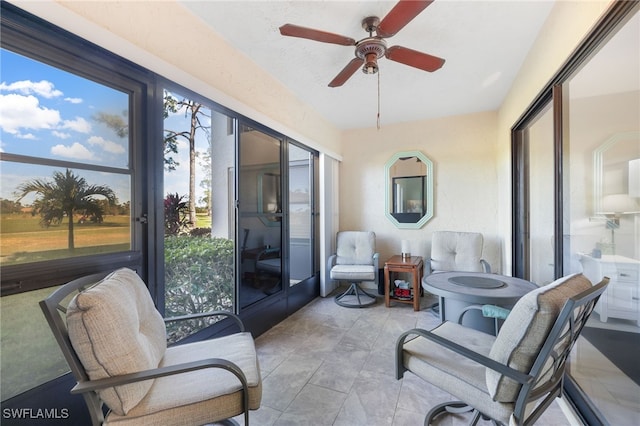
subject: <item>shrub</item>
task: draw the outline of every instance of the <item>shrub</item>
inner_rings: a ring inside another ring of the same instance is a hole
[[[165,237],[165,317],[171,317],[206,312],[212,310],[233,310],[234,280],[234,244],[232,240],[221,238],[192,237],[182,235]],[[216,322],[219,318],[214,317],[201,319],[168,323],[169,342],[174,342],[198,330]]]
[[[185,232],[188,228],[190,224],[188,217],[188,202],[184,200],[184,196],[181,196],[177,193],[173,194],[167,194],[164,200],[165,235],[178,235]]]

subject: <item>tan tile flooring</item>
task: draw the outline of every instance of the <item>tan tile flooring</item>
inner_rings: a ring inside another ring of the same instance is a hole
[[[373,426],[378,425],[411,426],[422,425],[427,411],[434,405],[452,399],[450,395],[408,373],[402,380],[395,380],[394,363],[394,348],[396,339],[402,332],[415,327],[431,329],[440,322],[428,308],[435,300],[431,296],[422,298],[420,312],[414,312],[411,305],[394,304],[386,309],[382,296],[372,307],[357,309],[340,307],[330,298],[318,298],[258,338],[256,342],[263,379],[263,396],[261,409],[250,413],[251,425],[318,425]],[[566,425],[570,424],[555,402],[536,425]],[[470,414],[443,417],[441,425],[460,425],[470,423]],[[235,418],[242,424],[242,418]]]

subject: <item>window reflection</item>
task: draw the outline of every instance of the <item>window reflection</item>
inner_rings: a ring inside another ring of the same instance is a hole
[[[640,381],[634,361],[625,361],[625,354],[636,351],[640,327],[640,232],[640,195],[635,192],[638,177],[634,176],[633,165],[640,155],[640,18],[637,13],[569,82],[569,121],[568,172],[565,179],[566,194],[565,223],[566,240],[564,258],[566,272],[582,272],[594,283],[608,275],[611,279],[607,292],[601,297],[574,351],[571,361],[571,375],[610,424],[627,424],[640,413]]]

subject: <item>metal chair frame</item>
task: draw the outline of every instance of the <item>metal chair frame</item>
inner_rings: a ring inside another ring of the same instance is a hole
[[[246,377],[240,368],[234,363],[224,359],[212,358],[142,371],[125,375],[97,380],[92,380],[88,377],[82,364],[72,346],[64,318],[67,308],[61,303],[67,298],[90,287],[99,282],[111,272],[109,271],[82,277],[65,284],[39,303],[45,317],[77,383],[71,390],[71,394],[82,394],[87,405],[93,426],[102,425],[105,419],[103,408],[103,403],[98,394],[98,390],[136,382],[208,368],[220,368],[228,371],[235,375],[242,384],[243,392],[243,411],[245,424],[249,426],[249,392]],[[241,332],[246,331],[240,317],[230,312],[222,311],[210,311],[210,312],[192,315],[166,318],[164,323],[213,316],[225,316],[234,320]],[[226,419],[226,424],[238,424],[231,419]]]
[[[610,279],[605,276],[601,282],[587,290],[567,300],[559,314],[529,373],[524,373],[423,329],[413,329],[404,333],[398,338],[396,346],[396,378],[401,379],[407,370],[403,364],[403,344],[409,336],[419,336],[433,341],[443,346],[516,381],[522,385],[516,399],[513,415],[516,425],[532,425],[555,399],[562,394],[566,362],[574,345],[593,310],[601,294],[605,291]],[[434,417],[446,412],[468,411],[467,404],[461,401],[443,403],[430,410],[425,419],[425,426],[429,425]],[[541,385],[540,381],[549,372],[544,368],[550,357],[553,361],[551,367],[551,378]],[[476,424],[480,417],[491,419],[496,424],[500,423],[475,409],[476,412],[472,421],[472,425]],[[527,417],[525,411],[528,404],[543,399]]]

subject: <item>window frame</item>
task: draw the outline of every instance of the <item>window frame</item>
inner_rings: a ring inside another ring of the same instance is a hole
[[[131,192],[130,209],[131,225],[130,250],[105,254],[74,257],[15,265],[2,266],[1,296],[10,295],[53,286],[61,284],[79,276],[126,266],[137,270],[144,278],[146,274],[144,249],[147,244],[144,226],[147,202],[145,198],[147,181],[143,165],[146,150],[148,130],[136,123],[143,122],[139,115],[146,115],[149,87],[154,81],[153,74],[103,49],[88,43],[70,33],[3,1],[0,19],[0,38],[2,48],[128,94],[130,126],[129,133],[129,165],[125,168],[104,166],[14,154],[0,153],[0,160],[58,167],[126,174],[131,177]]]

